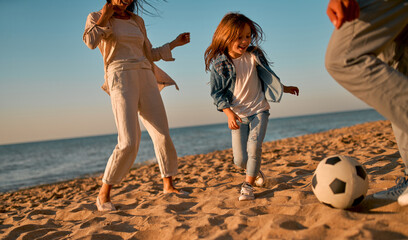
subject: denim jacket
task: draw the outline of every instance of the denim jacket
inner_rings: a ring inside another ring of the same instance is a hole
[[[211,95],[218,110],[220,111],[231,106],[236,78],[236,72],[235,67],[231,60],[226,55],[222,54],[215,58],[212,65],[210,81],[211,89]],[[283,92],[283,87],[278,76],[272,71],[263,55],[257,51],[250,52],[255,56],[257,64],[256,68],[257,68],[258,77],[261,82],[262,89],[268,102],[280,102]]]

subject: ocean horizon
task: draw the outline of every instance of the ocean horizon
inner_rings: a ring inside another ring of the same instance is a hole
[[[116,144],[117,134],[102,135],[73,138],[20,143],[0,145],[0,193],[18,190],[44,184],[49,184],[103,173],[107,161]],[[276,118],[269,118],[268,128],[264,142],[310,134],[372,121],[385,120],[382,116],[372,109],[358,110]],[[171,128],[170,133],[179,157],[188,155],[203,154],[218,150],[231,149],[231,134],[226,123],[216,123],[203,125]],[[135,164],[143,164],[147,162],[155,162],[153,145],[147,132],[142,130],[141,142]]]

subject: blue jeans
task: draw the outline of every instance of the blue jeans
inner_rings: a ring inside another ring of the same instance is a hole
[[[238,123],[241,128],[232,131],[232,145],[234,161],[235,165],[242,168],[246,168],[247,174],[252,177],[256,177],[260,169],[261,164],[262,144],[266,133],[269,115],[269,111],[264,111],[257,114],[250,116],[246,118],[242,118],[242,123]]]

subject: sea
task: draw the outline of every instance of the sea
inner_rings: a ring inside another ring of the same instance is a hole
[[[92,176],[103,173],[107,161],[117,142],[117,134],[95,136],[57,140],[4,145],[0,145],[0,193],[9,192],[44,184],[50,184],[77,178]],[[372,109],[361,110],[279,118],[270,118],[268,125],[265,142],[335,129],[378,120],[385,120],[382,116]],[[209,152],[231,148],[231,134],[226,123],[176,128],[170,129],[170,133],[179,156],[210,153]],[[155,156],[152,142],[147,132],[143,131],[138,155],[135,163],[155,162]]]

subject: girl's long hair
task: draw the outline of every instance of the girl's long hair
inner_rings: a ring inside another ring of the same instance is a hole
[[[243,30],[246,24],[248,24],[251,30],[251,38],[250,49],[257,50],[261,52],[264,56],[263,50],[258,46],[263,40],[263,36],[264,34],[262,28],[255,22],[251,20],[243,14],[237,13],[228,13],[223,17],[214,34],[210,46],[206,50],[204,55],[205,61],[205,67],[206,71],[210,70],[211,62],[218,56],[224,54],[229,58],[228,47],[233,41],[237,40],[240,34]]]
[[[145,0],[135,0],[125,9],[128,11],[138,14],[145,13],[149,15],[156,15],[150,11],[146,9],[146,5],[147,6],[152,9],[157,14],[158,11],[149,1]],[[111,0],[106,0],[107,3],[111,3]],[[165,2],[167,1],[165,0],[161,0]]]

